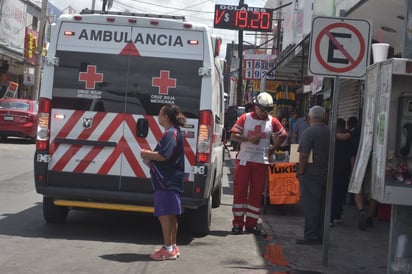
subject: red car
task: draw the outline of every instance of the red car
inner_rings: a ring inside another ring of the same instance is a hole
[[[0,101],[0,135],[1,141],[5,141],[9,136],[35,139],[37,130],[38,102],[36,101],[26,99],[2,98]]]

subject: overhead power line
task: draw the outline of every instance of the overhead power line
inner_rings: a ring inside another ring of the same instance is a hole
[[[166,9],[170,9],[173,10],[169,12],[177,11],[182,11],[193,12],[209,14],[213,14],[213,11],[206,11],[189,9],[189,8],[200,5],[204,4],[206,2],[210,2],[210,0],[206,0],[183,8],[180,8],[162,5],[144,1],[127,1],[128,3],[127,3],[123,1],[118,1],[114,2],[114,5],[120,5],[127,8],[134,10],[139,9],[137,6],[127,4],[131,2],[138,4],[143,4],[155,7],[158,7]],[[152,11],[156,11],[158,9],[152,9]]]

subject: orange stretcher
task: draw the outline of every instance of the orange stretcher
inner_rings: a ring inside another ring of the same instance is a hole
[[[288,162],[276,162],[269,165],[268,169],[268,181],[269,203],[273,205],[288,204],[296,204],[299,202],[300,198],[299,182],[296,176],[296,163]]]

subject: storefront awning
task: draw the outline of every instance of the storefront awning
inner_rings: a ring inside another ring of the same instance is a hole
[[[309,40],[310,34],[307,34],[299,43],[292,46],[288,49],[285,49],[281,54],[279,60],[276,64],[274,68],[275,72],[275,80],[284,81],[289,81],[302,82],[307,78],[309,47]]]
[[[22,62],[24,61],[23,55],[22,54],[9,49],[6,47],[2,45],[0,45],[0,55],[0,59],[5,59],[1,57],[5,56],[12,59]]]

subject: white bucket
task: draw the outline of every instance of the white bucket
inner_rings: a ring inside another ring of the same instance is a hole
[[[383,61],[387,60],[388,51],[389,47],[389,44],[385,43],[375,43],[373,44],[372,45],[372,50],[374,63],[382,62]]]

